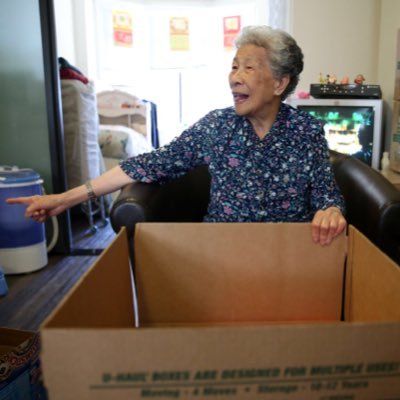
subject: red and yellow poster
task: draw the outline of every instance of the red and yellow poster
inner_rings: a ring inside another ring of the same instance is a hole
[[[230,50],[234,48],[234,41],[236,37],[239,33],[241,28],[241,20],[240,16],[232,16],[228,17],[224,17],[223,20],[224,45],[224,50]]]
[[[132,47],[133,42],[132,23],[132,17],[130,12],[126,11],[115,11],[115,9],[112,13],[113,21],[113,29],[114,45],[119,46],[128,47]]]
[[[189,17],[170,17],[169,21],[170,33],[170,49],[173,51],[189,51]]]

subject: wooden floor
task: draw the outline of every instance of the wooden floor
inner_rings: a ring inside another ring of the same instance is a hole
[[[12,328],[37,331],[43,321],[77,281],[82,274],[89,268],[98,256],[98,251],[94,252],[90,249],[103,249],[112,241],[115,235],[109,222],[105,225],[98,219],[94,221],[98,229],[94,234],[90,227],[88,219],[84,214],[72,216],[72,220],[74,249],[85,250],[83,251],[76,251],[76,255],[63,256],[59,255],[49,255],[48,264],[43,268],[37,271],[25,274],[15,275],[7,275],[6,279],[9,290],[8,294],[0,299],[0,327],[8,327]]]

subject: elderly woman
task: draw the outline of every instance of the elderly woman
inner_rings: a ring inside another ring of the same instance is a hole
[[[210,200],[205,222],[299,222],[312,221],[311,235],[315,242],[326,245],[345,228],[346,222],[343,216],[343,200],[335,183],[330,166],[327,144],[320,123],[307,114],[287,105],[282,101],[296,88],[303,65],[303,54],[293,38],[285,32],[264,26],[250,26],[245,28],[236,41],[237,50],[229,76],[229,82],[235,106],[212,111],[163,148],[128,159],[89,183],[56,195],[8,199],[9,203],[27,203],[26,216],[38,221],[42,221],[94,196],[112,192],[133,181],[152,182],[164,182],[182,175],[194,167],[207,164],[212,178]]]

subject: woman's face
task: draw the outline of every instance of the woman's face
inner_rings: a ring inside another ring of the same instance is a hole
[[[253,45],[244,45],[238,49],[233,61],[232,67],[229,77],[229,82],[233,96],[235,110],[238,115],[253,117],[262,116],[266,114],[271,103],[280,102],[280,96],[282,93],[281,85],[279,80],[274,79],[271,69],[268,63],[268,57],[266,48]]]

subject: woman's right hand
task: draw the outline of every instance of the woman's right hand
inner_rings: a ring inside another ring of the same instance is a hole
[[[39,195],[34,196],[10,198],[5,201],[9,204],[19,204],[26,205],[27,207],[25,212],[25,216],[34,220],[38,222],[43,222],[49,217],[55,216],[66,210],[69,207],[66,202],[64,198],[64,193],[60,194],[55,194],[39,196]]]
[[[89,200],[89,195],[86,183],[59,194],[52,194],[40,196],[20,197],[6,199],[7,204],[23,204],[27,206],[25,216],[39,222],[43,222],[49,217],[53,217],[70,208],[78,204]],[[91,189],[96,196],[101,196],[112,192],[119,189],[125,185],[133,181],[133,179],[126,175],[118,165],[107,171],[103,174],[91,180]]]

